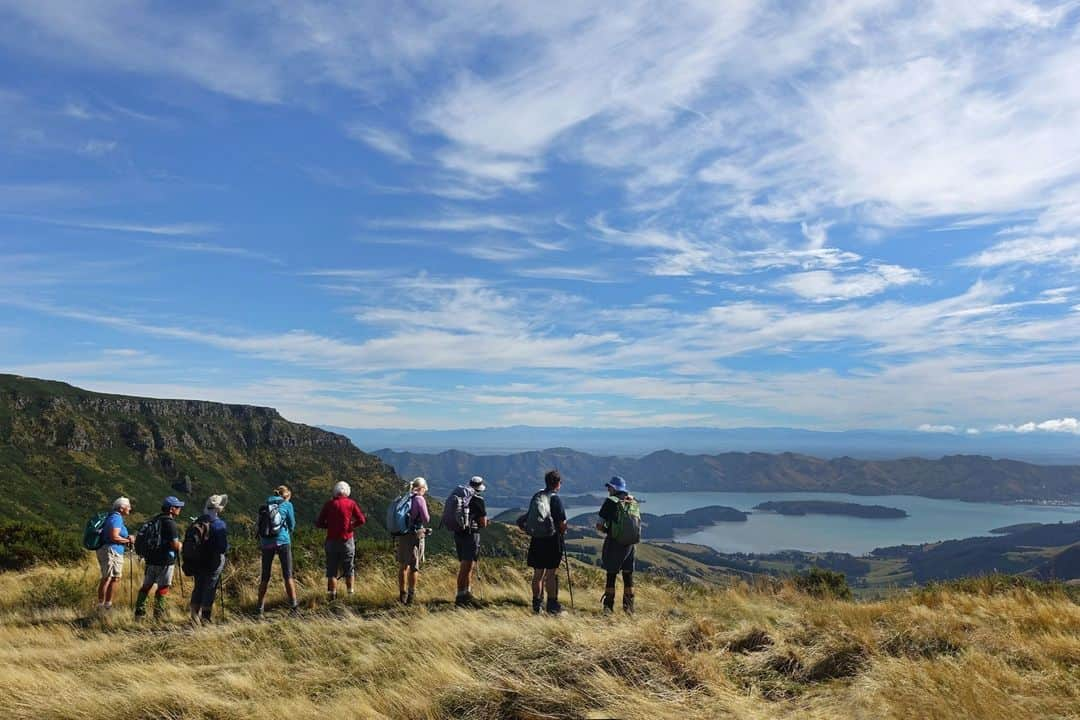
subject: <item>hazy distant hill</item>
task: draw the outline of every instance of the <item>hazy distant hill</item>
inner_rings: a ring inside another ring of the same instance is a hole
[[[385,501],[399,488],[392,471],[375,456],[359,451],[346,437],[285,420],[272,408],[195,401],[147,399],[88,392],[63,383],[0,375],[0,517],[75,525],[122,493],[132,497],[137,513],[154,513],[162,497],[175,492],[199,505],[209,493],[228,492],[231,512],[252,515],[271,487],[284,481],[295,487],[297,513],[304,521],[311,519],[337,480],[347,480],[365,510]]]
[[[714,454],[726,452],[796,453],[822,457],[850,456],[862,459],[897,459],[907,457],[938,458],[945,455],[981,455],[1010,458],[1043,464],[1080,464],[1080,436],[1063,433],[1033,433],[985,432],[978,434],[934,433],[899,430],[856,430],[828,432],[788,428],[705,428],[683,427],[607,428],[510,426],[506,427],[447,430],[369,429],[327,428],[347,436],[363,449],[388,448],[400,451],[430,453],[453,449],[476,454],[507,454],[557,447],[570,447],[583,452],[602,455],[639,456],[663,449],[692,454]]]
[[[596,456],[563,447],[534,452],[484,456],[452,451],[435,454],[418,454],[379,450],[375,453],[404,476],[423,475],[438,488],[446,488],[475,473],[485,476],[494,495],[519,496],[537,488],[546,469],[557,468],[563,474],[566,493],[598,491],[612,474],[623,475],[637,491],[805,491],[838,492],[867,495],[908,494],[935,498],[977,501],[1080,501],[1080,466],[1041,466],[1010,460],[996,460],[983,456],[949,456],[934,460],[915,458],[885,461],[866,461],[844,457],[828,460],[797,454],[727,453],[716,455],[689,455],[663,450],[640,458]]]

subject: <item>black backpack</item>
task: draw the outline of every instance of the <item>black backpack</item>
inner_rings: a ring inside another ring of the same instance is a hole
[[[188,576],[193,576],[204,570],[209,564],[211,553],[211,519],[204,515],[193,521],[186,531],[181,550],[182,572]]]
[[[135,553],[141,558],[146,559],[161,549],[163,544],[162,539],[162,516],[158,515],[153,518],[142,525],[138,531],[135,538],[134,547]]]

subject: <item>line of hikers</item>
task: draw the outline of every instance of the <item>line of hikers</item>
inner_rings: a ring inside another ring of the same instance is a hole
[[[182,537],[176,521],[186,503],[173,495],[163,499],[160,513],[144,523],[135,535],[130,534],[123,520],[133,509],[127,497],[116,498],[111,511],[96,514],[86,525],[83,546],[96,552],[101,574],[97,597],[99,611],[109,611],[123,571],[125,554],[132,551],[145,560],[143,580],[135,601],[135,617],[145,617],[150,593],[155,587],[154,618],[162,617],[178,563],[183,575],[194,578],[189,610],[193,623],[209,622],[229,550],[227,525],[221,516],[228,502],[228,495],[210,495]],[[515,523],[531,537],[526,562],[534,570],[531,584],[533,613],[563,614],[559,598],[558,568],[565,560],[566,511],[558,493],[563,482],[558,470],[545,473],[545,487],[532,496],[528,509]],[[624,579],[623,610],[634,611],[633,575],[636,545],[642,536],[639,508],[622,477],[614,476],[605,485],[608,495],[598,513],[597,530],[605,534],[600,563],[608,575],[601,603],[605,612],[613,612],[618,574]],[[460,608],[479,605],[471,590],[481,550],[480,534],[489,525],[483,477],[476,476],[454,489],[443,506],[442,525],[453,533],[459,567],[455,603]],[[408,491],[388,505],[386,524],[395,540],[400,604],[414,603],[418,577],[425,558],[425,538],[431,533],[426,480],[418,476],[411,481]],[[293,564],[292,537],[297,525],[290,487],[280,484],[258,509],[256,531],[261,547],[261,570],[256,612],[262,616],[275,557],[279,561],[291,615],[299,612]],[[325,564],[328,601],[336,600],[339,576],[344,578],[347,594],[354,593],[355,559],[355,531],[368,520],[353,498],[349,484],[341,480],[333,486],[333,497],[322,506],[314,525],[325,531]]]

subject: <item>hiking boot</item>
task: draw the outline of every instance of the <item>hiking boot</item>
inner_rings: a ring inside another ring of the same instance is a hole
[[[629,614],[633,614],[634,610],[634,595],[624,595],[623,600],[623,609],[625,613]]]
[[[561,616],[567,614],[559,602],[555,601],[556,602],[549,601],[547,604],[545,609],[547,614],[555,616]]]
[[[399,603],[402,604],[408,604],[407,601],[408,596],[406,592],[399,592]]]
[[[406,605],[412,605],[414,601],[414,593],[410,591],[405,596],[403,602]]]
[[[476,608],[481,606],[479,602],[471,593],[464,593],[466,594],[458,595],[455,599],[455,606],[460,607]]]
[[[613,614],[614,608],[615,597],[613,593],[605,592],[602,596],[601,600],[604,614]]]
[[[543,607],[543,597],[542,596],[538,597],[534,597],[532,601],[532,609],[534,614],[541,614]]]
[[[134,618],[140,619],[146,617],[147,613],[145,606],[141,607],[137,606],[134,611]]]

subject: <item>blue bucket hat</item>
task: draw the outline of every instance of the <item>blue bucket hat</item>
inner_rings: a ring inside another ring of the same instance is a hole
[[[614,476],[604,485],[611,488],[617,492],[628,492],[628,488],[624,479],[618,476]]]
[[[183,508],[186,504],[175,496],[167,496],[163,501],[162,505],[166,508],[176,507],[177,508]]]

